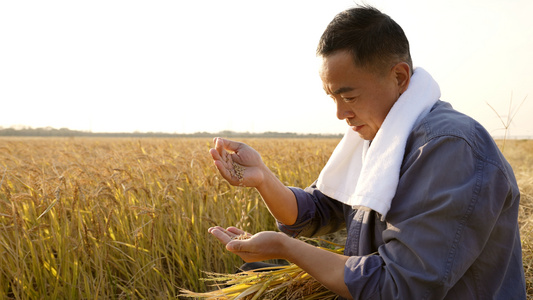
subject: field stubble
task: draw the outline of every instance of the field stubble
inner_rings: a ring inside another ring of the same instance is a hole
[[[117,139],[3,138],[0,142],[0,299],[115,298],[172,298],[179,294],[181,288],[197,291],[207,291],[204,272],[233,273],[242,262],[238,257],[227,253],[222,245],[207,233],[208,227],[237,225],[247,231],[275,230],[275,224],[256,190],[231,186],[219,176],[207,152],[213,145],[209,139]],[[265,162],[285,185],[305,187],[315,180],[337,143],[337,139],[250,139],[245,141],[261,153]],[[522,194],[520,217],[525,267],[529,294],[533,292],[533,141],[506,141],[505,155],[513,166]]]

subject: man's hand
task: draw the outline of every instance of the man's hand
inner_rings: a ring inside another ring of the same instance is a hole
[[[246,262],[253,262],[272,259],[285,259],[294,263],[303,269],[329,289],[347,299],[352,299],[344,282],[344,268],[348,257],[321,249],[294,238],[289,237],[282,233],[270,231],[261,232],[251,235],[238,228],[230,227],[226,229],[217,226],[208,229],[209,233],[213,234],[219,241],[226,245],[226,249],[238,255]]]
[[[258,152],[246,144],[225,139],[219,138],[214,139],[215,148],[210,149],[210,153],[219,172],[229,183],[235,186],[239,186],[256,187],[260,185],[265,177],[264,172],[271,172],[264,164],[260,155]]]
[[[226,249],[240,256],[245,262],[253,262],[274,259],[285,259],[285,253],[284,244],[285,240],[290,238],[282,233],[269,231],[262,232],[252,235],[234,227],[230,227],[226,229],[218,226],[208,229],[209,233],[213,234],[219,241],[226,245]]]
[[[298,213],[296,199],[294,193],[281,182],[270,170],[264,163],[259,153],[255,150],[246,144],[220,138],[214,138],[215,148],[210,149],[210,153],[219,172],[231,185],[238,186],[254,187],[258,190],[274,218],[287,225],[291,225],[295,223]]]

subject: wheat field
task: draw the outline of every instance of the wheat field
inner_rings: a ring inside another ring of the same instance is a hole
[[[210,288],[203,279],[206,272],[233,273],[242,262],[239,258],[225,251],[222,245],[207,233],[208,227],[237,225],[250,232],[275,229],[275,224],[256,190],[229,186],[218,174],[207,151],[213,146],[210,139],[177,139],[35,138],[0,138],[0,299],[160,299],[177,298],[182,288],[195,291],[205,291]],[[247,143],[258,150],[269,167],[286,185],[304,187],[315,180],[339,140],[335,139],[246,139]],[[514,168],[522,194],[520,218],[525,268],[529,294],[533,295],[533,175],[533,141],[508,141],[504,145],[504,153]]]

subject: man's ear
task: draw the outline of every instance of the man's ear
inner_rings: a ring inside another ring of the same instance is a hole
[[[403,94],[408,87],[410,82],[411,72],[410,68],[408,64],[404,62],[400,62],[393,67],[393,71],[395,74],[400,94]]]

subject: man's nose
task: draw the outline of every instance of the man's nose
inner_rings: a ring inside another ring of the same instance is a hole
[[[341,100],[337,100],[336,103],[337,109],[336,114],[338,119],[341,120],[342,120],[353,117],[355,115],[354,114],[345,103],[342,102],[345,102]]]

